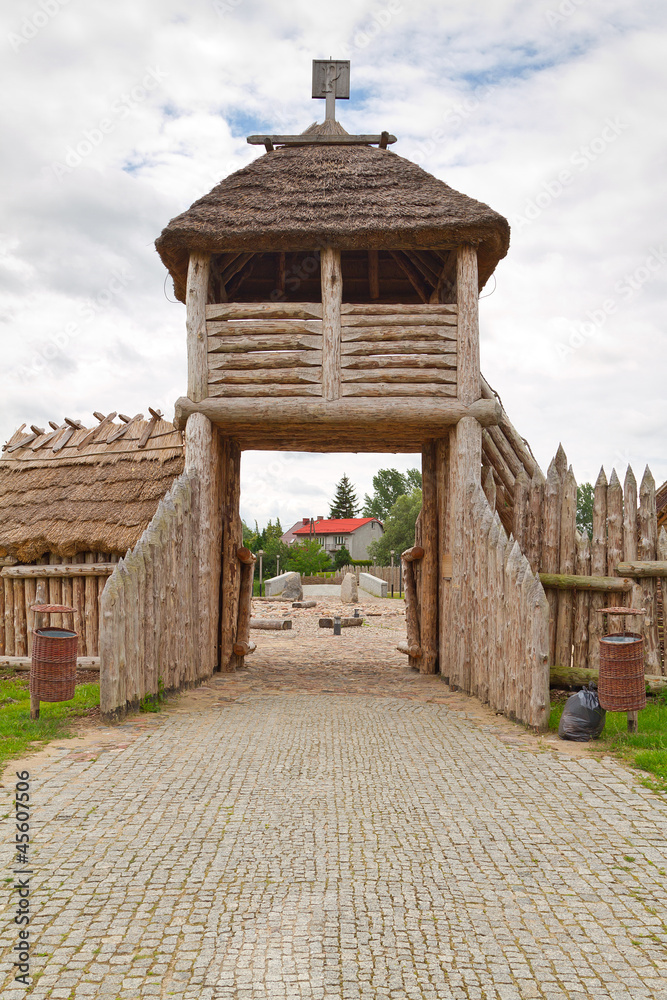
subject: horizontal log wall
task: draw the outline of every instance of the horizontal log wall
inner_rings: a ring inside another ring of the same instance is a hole
[[[539,571],[546,589],[550,609],[549,666],[598,670],[600,638],[604,630],[621,631],[621,620],[611,618],[605,625],[597,609],[611,605],[644,608],[647,612],[642,625],[624,623],[632,632],[641,629],[645,639],[645,670],[648,675],[667,675],[662,635],[660,576],[665,572],[661,560],[667,552],[667,535],[658,537],[654,478],[647,466],[639,488],[629,465],[622,485],[614,469],[609,479],[601,468],[594,488],[592,537],[578,531],[576,524],[577,484],[563,448],[559,447],[544,479],[538,468],[528,486],[525,501],[513,508],[513,532],[535,571]]]
[[[32,632],[35,626],[35,615],[29,608],[36,603],[57,603],[75,607],[74,628],[79,637],[78,650],[79,657],[97,657],[99,653],[98,644],[99,598],[119,556],[104,553],[79,553],[72,557],[46,556],[36,563],[5,566],[0,573],[0,657],[29,657],[32,652]],[[51,615],[51,624],[71,627],[71,616]]]
[[[345,397],[392,396],[440,396],[456,398],[457,309],[455,305],[430,304],[405,306],[362,304],[343,304],[341,311],[341,395]]]
[[[532,570],[518,543],[509,538],[497,512],[493,511],[481,487],[471,487],[464,528],[469,544],[463,548],[460,589],[452,603],[451,614],[461,621],[445,623],[452,637],[447,662],[440,665],[449,685],[477,697],[496,711],[538,729],[547,727],[549,712],[548,609],[546,597],[538,576]],[[455,655],[454,644],[461,642],[466,645],[465,656]]]
[[[147,695],[154,696],[161,690],[177,690],[211,674],[211,666],[201,654],[199,639],[200,602],[199,597],[199,539],[200,517],[199,481],[195,474],[183,473],[161,501],[151,522],[133,549],[119,562],[104,591],[100,606],[101,710],[104,715],[120,714]]]
[[[230,303],[206,306],[206,321],[208,345],[208,397],[322,396],[323,333],[321,305],[316,303]]]

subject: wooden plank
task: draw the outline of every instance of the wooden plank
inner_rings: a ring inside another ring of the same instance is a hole
[[[526,473],[522,466],[520,467],[514,485],[513,531],[514,538],[518,543],[523,554],[525,551],[526,545],[528,508],[530,484]],[[489,428],[490,433],[493,428]]]
[[[254,384],[252,385],[279,384],[322,383],[324,366],[314,366],[310,368],[287,368],[244,370],[234,369],[216,370],[210,373],[209,384],[214,386],[219,384],[230,385]]]
[[[210,254],[197,251],[192,251],[189,258],[186,293],[186,312],[188,375],[188,396],[194,401],[205,399],[207,394],[207,345],[206,312],[210,266]]]
[[[557,575],[560,567],[560,540],[561,516],[562,484],[556,463],[553,459],[549,466],[544,493],[544,510],[543,541],[541,565],[545,573]],[[549,592],[547,596],[549,607],[549,663],[550,667],[555,662],[558,597],[555,592]]]
[[[31,667],[31,656],[12,656],[0,655],[0,667],[13,669],[23,672],[29,671]],[[77,670],[100,671],[100,657],[93,657],[77,656]]]
[[[618,576],[634,578],[662,578],[667,577],[667,562],[662,560],[642,561],[632,560],[634,561],[617,563],[613,570]]]
[[[322,319],[322,305],[317,303],[279,302],[273,303],[225,303],[206,305],[206,321],[213,321],[283,319]]]
[[[591,575],[596,576],[602,576],[606,571],[607,562],[606,558],[607,498],[607,478],[601,467],[594,489],[591,549]],[[590,669],[599,670],[599,642],[602,632],[602,615],[597,614],[597,610],[605,605],[605,597],[600,593],[593,593],[590,600],[589,611],[589,644],[588,665]]]
[[[6,586],[4,578],[0,577],[0,656],[4,655],[5,651],[5,592]]]
[[[323,355],[322,376],[322,394],[325,400],[334,400],[341,397],[341,373],[340,361],[341,355],[341,323],[342,277],[340,251],[325,247],[320,253],[322,292]]]
[[[639,491],[638,532],[638,559],[643,562],[656,560],[657,551],[657,517],[654,479],[647,465],[643,476]],[[638,607],[646,609],[643,628],[645,647],[645,661],[646,673],[657,674],[662,672],[658,630],[657,585],[656,578],[640,578],[641,603]]]
[[[114,411],[103,418],[99,424],[90,430],[88,434],[84,436],[76,448],[80,450],[87,445],[93,442],[101,430],[105,428],[112,423],[118,412]]]
[[[122,425],[108,437],[105,444],[110,444],[123,437],[132,429],[136,423],[144,419],[143,413],[139,413]]]
[[[384,366],[377,368],[373,365],[366,364],[358,369],[346,368],[343,373],[343,381],[347,384],[353,384],[359,382],[392,384],[397,383],[403,383],[407,390],[410,386],[423,383],[444,384],[455,386],[457,382],[456,372],[443,369],[431,370],[424,370],[417,368],[407,368],[402,366],[394,368]]]
[[[457,261],[458,338],[457,343],[458,367],[458,397],[465,403],[471,403],[481,396],[481,382],[479,348],[478,297],[479,296],[477,254],[475,247],[463,245],[458,248]]]
[[[543,506],[545,482],[544,476],[540,468],[536,466],[531,480],[528,507],[527,526],[525,542],[525,553],[535,574],[540,568],[543,515]]]
[[[81,421],[69,421],[69,425],[63,433],[58,438],[52,446],[52,451],[55,453],[61,451],[67,444],[76,431],[83,428]]]
[[[451,378],[456,381],[455,358],[453,363],[449,360],[450,356],[436,355],[423,355],[415,356],[400,354],[393,355],[369,356],[360,357],[355,354],[341,357],[341,365],[344,377],[346,370],[351,370],[363,368],[384,369],[400,368],[419,369],[426,369],[430,371],[447,371],[451,373]]]
[[[84,621],[87,655],[94,656],[99,654],[99,632],[98,609],[98,597],[96,580],[88,575],[85,579],[85,602]],[[85,555],[86,563],[90,565],[94,565],[95,554],[91,552]],[[135,613],[133,608],[131,613]]]
[[[341,352],[343,357],[366,356],[393,356],[398,357],[426,355],[434,360],[439,359],[443,365],[455,368],[457,361],[456,351],[452,349],[452,341],[442,345],[442,349],[438,350],[438,344],[432,341],[423,342],[419,341],[407,341],[395,342],[356,340],[342,345]]]
[[[515,479],[512,473],[486,429],[485,429],[482,435],[482,443],[483,453],[505,487],[511,496],[513,496]]]
[[[17,565],[4,567],[0,572],[3,577],[20,578],[49,578],[53,577],[70,578],[85,576],[110,576],[114,568],[112,564],[95,562],[90,564],[60,563],[49,565]]]
[[[401,396],[438,396],[456,399],[456,386],[443,383],[407,383],[397,384],[377,383],[368,381],[357,383],[346,380],[341,389],[341,396],[362,396],[366,397],[390,395]]]
[[[576,590],[575,601],[573,639],[573,665],[575,669],[586,668],[588,660],[590,598],[588,592],[580,588]],[[576,575],[590,578],[590,542],[588,534],[585,530],[582,535],[577,532],[575,570]]]
[[[209,384],[209,398],[213,400],[231,398],[248,399],[254,397],[260,398],[283,397],[321,397],[321,384],[307,385],[290,384],[284,385],[227,385],[223,383],[217,382]]]
[[[207,320],[207,333],[209,340],[216,337],[221,337],[233,340],[237,338],[245,339],[253,337],[275,338],[288,335],[296,336],[301,335],[322,335],[322,320],[312,320],[284,319],[282,320],[244,320],[215,322]]]
[[[162,419],[162,415],[160,411],[156,411],[149,407],[149,411],[151,415],[151,418],[143,432],[140,439],[137,444],[137,449],[144,449],[157,423]]]
[[[457,341],[455,328],[449,329],[435,326],[429,327],[415,327],[409,328],[398,326],[394,327],[364,327],[342,328],[342,353],[352,353],[344,348],[357,342],[369,345],[388,345],[388,353],[403,353],[409,349],[414,353],[417,347],[424,353],[440,353],[456,355]]]
[[[457,316],[426,313],[416,313],[412,316],[408,313],[387,313],[383,314],[369,313],[361,314],[341,314],[341,325],[347,337],[355,330],[374,329],[391,331],[397,329],[404,331],[406,336],[431,335],[431,331],[441,331],[443,335],[453,336],[457,328]]]
[[[249,369],[253,371],[274,369],[295,368],[303,366],[322,366],[322,350],[306,350],[302,351],[249,352],[241,356],[237,354],[217,354],[209,355],[209,379],[213,373],[218,374],[229,370],[244,371]]]
[[[322,351],[322,334],[295,334],[290,333],[268,336],[261,334],[230,339],[222,337],[209,337],[208,347],[209,365],[212,357],[219,353],[229,354],[236,353],[245,353],[253,351],[275,351],[300,349]]]
[[[350,323],[349,317],[359,316],[363,317],[382,316],[384,324],[386,316],[400,317],[427,316],[437,316],[456,317],[458,309],[457,304],[397,304],[375,303],[343,303],[341,310],[342,320],[346,325]],[[404,318],[403,323],[410,322]]]
[[[220,278],[223,286],[226,286],[234,276],[238,274],[254,256],[254,252],[244,252],[236,255],[226,263],[228,264],[221,269]]]
[[[24,580],[16,580],[12,581],[14,593],[14,637],[15,655],[19,656],[23,656],[27,655],[27,632],[25,590]]]
[[[543,587],[558,590],[583,590],[601,594],[610,593],[627,593],[632,591],[632,580],[594,575],[583,575],[552,573],[541,572],[539,576]],[[564,667],[568,664],[559,664]]]
[[[574,573],[576,556],[577,483],[570,465],[563,484],[560,530],[560,573],[566,575]],[[571,592],[562,591],[558,597],[555,656],[555,664],[570,666],[572,658],[574,607],[574,598]]]
[[[337,146],[362,145],[379,145],[383,143],[393,143],[397,141],[396,137],[390,134],[383,133],[379,135],[365,134],[358,135],[338,134],[305,133],[296,135],[252,135],[247,137],[247,143],[257,145],[266,145],[267,139],[272,146],[282,146],[333,145]]]

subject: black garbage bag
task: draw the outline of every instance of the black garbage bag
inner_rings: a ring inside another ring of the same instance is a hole
[[[592,684],[587,688],[583,688],[568,698],[559,723],[558,734],[561,739],[579,742],[586,742],[599,738],[604,728],[606,719],[606,712],[600,705],[597,691]]]

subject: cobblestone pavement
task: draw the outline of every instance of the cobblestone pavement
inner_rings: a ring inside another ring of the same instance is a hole
[[[296,616],[292,632],[256,632],[258,649],[243,672],[216,678],[174,701],[158,716],[139,716],[53,747],[28,761],[34,799],[33,972],[41,975],[27,993],[2,969],[3,998],[111,998],[172,997],[205,1000],[439,998],[664,1000],[667,996],[667,802],[638,784],[635,775],[611,759],[556,752],[548,742],[483,710],[438,680],[413,674],[393,647],[404,628],[399,608],[379,601],[365,625],[336,636],[315,626],[323,607]],[[2,942],[10,950],[18,930],[6,912]],[[255,612],[278,617],[289,608],[258,606]],[[15,764],[4,776],[3,805],[8,800]],[[3,844],[14,832],[5,818]]]

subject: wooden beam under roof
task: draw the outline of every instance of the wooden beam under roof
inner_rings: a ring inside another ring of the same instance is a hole
[[[428,304],[432,290],[427,283],[420,272],[405,253],[401,251],[390,251],[393,258],[403,271],[417,293],[423,303]]]
[[[315,133],[296,135],[252,135],[247,137],[248,144],[263,145],[270,151],[268,147],[283,146],[330,145],[346,146],[355,145],[377,145],[385,149],[387,144],[394,144],[397,140],[396,136],[384,132],[380,134],[350,135],[327,135]]]

